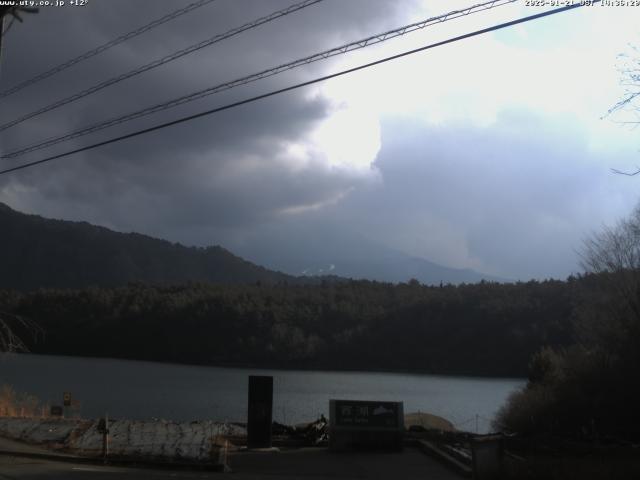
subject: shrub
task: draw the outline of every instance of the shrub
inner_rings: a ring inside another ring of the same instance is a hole
[[[19,417],[23,417],[40,416],[43,408],[38,398],[30,394],[16,392],[13,387],[3,384],[0,388],[0,416]]]

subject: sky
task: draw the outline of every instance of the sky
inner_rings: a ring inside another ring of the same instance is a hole
[[[640,132],[627,122],[635,120],[632,110],[606,114],[626,94],[621,71],[640,43],[639,8],[591,6],[578,9],[454,43],[169,128],[0,177],[0,201],[20,211],[56,218],[87,221],[121,231],[135,231],[190,245],[221,245],[251,260],[277,268],[293,250],[313,257],[318,244],[334,249],[353,248],[355,238],[450,267],[465,268],[510,279],[561,278],[580,271],[579,254],[584,237],[628,215],[638,202],[640,178],[612,174],[611,169],[634,171],[640,164]],[[450,0],[326,0],[0,132],[0,151],[7,152],[32,143],[363,38],[482,2]],[[291,0],[218,0],[1,100],[0,123],[4,123],[146,63],[295,3]],[[48,7],[13,24],[3,38],[0,91],[190,3],[182,0],[89,0],[85,7]],[[359,51],[328,59],[19,158],[0,162],[9,167],[274,90],[544,10],[522,1],[441,23]]]

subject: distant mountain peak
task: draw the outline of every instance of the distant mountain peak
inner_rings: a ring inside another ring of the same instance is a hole
[[[413,278],[426,285],[473,283],[483,280],[490,281],[505,282],[509,280],[468,269],[448,267],[424,258],[414,256],[384,245],[368,238],[363,234],[346,229],[325,227],[325,228],[291,230],[284,239],[279,231],[272,235],[262,235],[253,244],[246,242],[243,251],[243,255],[268,267],[296,275],[304,275],[311,278],[324,275],[333,275],[344,278],[363,279],[395,283],[407,282]]]

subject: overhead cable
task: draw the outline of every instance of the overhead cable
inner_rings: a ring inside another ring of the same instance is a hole
[[[177,18],[196,9],[204,6],[217,0],[199,0],[131,31],[60,64],[50,69],[24,81],[0,93],[0,99],[4,98],[40,81],[50,77],[65,70],[70,67],[99,54],[117,45],[142,34],[152,29]]]
[[[299,59],[256,73],[223,83],[124,115],[106,120],[87,126],[63,136],[49,138],[0,156],[3,159],[13,158],[108,128],[109,127],[146,116],[193,101],[198,100],[207,96],[260,80],[269,77],[315,62],[389,40],[426,27],[482,11],[517,2],[519,0],[494,0],[472,6],[462,10],[456,10],[418,22],[352,42]]]
[[[251,29],[323,1],[324,0],[303,0],[303,1],[225,32],[156,60],[135,69],[111,78],[70,96],[53,103],[8,122],[0,125],[1,132],[20,123],[78,100],[106,88],[175,60]]]
[[[11,173],[20,170],[29,168],[79,153],[87,151],[163,129],[171,126],[187,122],[277,95],[358,71],[431,49],[502,29],[567,11],[582,7],[583,4],[578,3],[528,16],[464,34],[408,51],[355,67],[283,88],[188,116],[99,142],[69,151],[20,165],[0,171],[0,175]],[[594,5],[601,0],[593,0]]]

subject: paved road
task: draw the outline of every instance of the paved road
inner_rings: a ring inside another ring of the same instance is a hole
[[[186,472],[170,470],[164,471],[103,466],[97,466],[64,462],[56,462],[14,457],[0,456],[0,480],[101,480],[105,479],[116,480],[123,479],[132,480],[136,479],[149,480],[196,479],[215,478],[220,479],[222,474],[207,472]]]
[[[285,480],[299,479],[326,480],[354,479],[367,480],[397,479],[418,480],[456,480],[460,477],[418,450],[410,448],[401,453],[376,454],[370,453],[332,453],[322,448],[303,448],[269,452],[236,452],[230,454],[227,461],[233,473],[228,475],[221,473],[202,471],[166,470],[151,468],[130,468],[90,464],[39,458],[31,458],[0,454],[0,480],[65,480],[140,479],[145,480],[222,478],[226,476],[235,480],[252,480],[256,479]],[[22,443],[0,438],[0,450],[36,454],[47,454],[52,452]]]
[[[0,456],[0,480],[100,480],[107,479],[120,480],[139,479],[143,480],[229,478],[233,480],[254,480],[267,478],[271,480],[287,480],[307,478],[317,480],[363,479],[456,480],[460,478],[438,463],[416,450],[408,449],[402,454],[333,454],[323,449],[301,449],[297,450],[269,453],[240,453],[230,456],[229,461],[234,473],[229,474],[201,471],[163,470],[92,465],[5,456]]]
[[[311,448],[291,450],[273,454],[251,453],[238,453],[229,457],[229,463],[233,471],[233,478],[251,480],[264,478],[277,479],[307,478],[316,480],[333,479],[355,479],[378,480],[394,479],[421,480],[460,480],[459,476],[417,449],[407,448],[401,453],[332,453],[326,449]]]
[[[24,443],[0,437],[0,451],[22,452],[27,453],[49,453],[48,451],[42,448]]]

